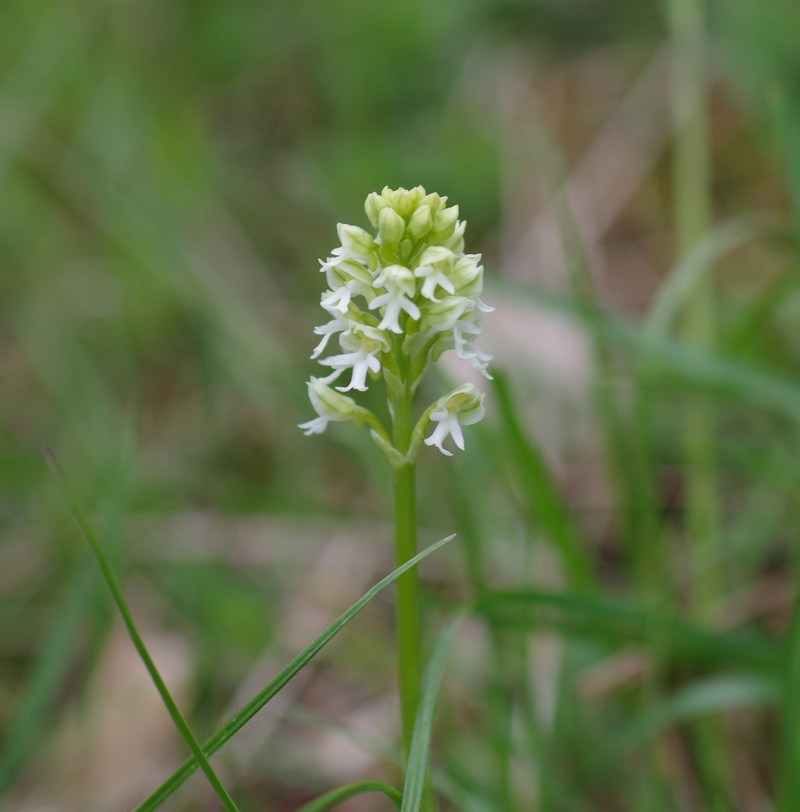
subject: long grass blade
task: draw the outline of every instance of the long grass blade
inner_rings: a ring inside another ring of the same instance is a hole
[[[399,576],[453,539],[455,535],[450,535],[433,544],[396,569],[372,587],[307,646],[269,683],[241,709],[229,719],[221,729],[204,743],[203,750],[206,755],[210,755],[218,750],[242,728],[287,684],[318,654],[321,649],[381,591],[395,581]],[[150,812],[155,809],[187,780],[197,767],[195,758],[189,758],[154,792],[137,807],[135,812]]]
[[[97,560],[102,576],[117,607],[131,639],[180,735],[194,756],[220,801],[228,812],[238,812],[238,808],[209,763],[183,715],[171,695],[140,634],[109,561],[77,496],[57,460],[51,446],[45,446],[43,452],[48,464],[56,477],[77,523]]]
[[[783,703],[781,713],[780,765],[777,810],[781,812],[789,812],[800,808],[800,596],[795,601],[788,639],[787,657],[784,668],[783,691]]]
[[[636,363],[644,363],[653,374],[674,376],[675,381],[690,384],[702,391],[737,397],[744,403],[753,404],[773,413],[795,420],[800,419],[800,384],[789,376],[766,370],[754,364],[742,362],[716,351],[708,351],[690,346],[684,341],[647,334],[643,328],[623,318],[577,305],[562,298],[534,291],[505,281],[497,290],[505,290],[508,295],[527,300],[552,312],[558,313],[584,326],[587,331],[600,331],[619,346],[630,351],[630,359]]]
[[[384,794],[394,805],[397,809],[401,809],[402,797],[401,793],[391,786],[384,783],[371,781],[358,783],[335,789],[322,795],[300,808],[297,812],[323,812],[330,809],[348,799],[368,793],[379,792]]]
[[[48,711],[67,678],[72,662],[70,653],[74,645],[78,630],[87,612],[88,605],[94,600],[92,560],[87,552],[87,557],[77,562],[69,581],[66,593],[54,614],[53,624],[39,649],[40,653],[8,729],[0,764],[0,796],[7,791],[16,778],[25,760],[36,745],[39,736],[49,719]]]
[[[501,418],[500,422],[507,437],[508,457],[513,460],[518,478],[525,490],[525,497],[533,519],[551,540],[556,549],[568,582],[574,589],[588,588],[592,582],[591,568],[585,550],[551,474],[539,450],[527,435],[522,426],[514,404],[510,387],[504,375],[497,371],[494,375],[493,386]]]
[[[428,774],[428,756],[433,718],[436,702],[450,644],[458,624],[468,612],[462,609],[449,622],[442,633],[430,657],[423,681],[408,761],[403,793],[401,812],[419,812],[424,795],[426,781]]]
[[[675,323],[693,292],[711,272],[714,266],[722,257],[752,240],[771,233],[766,222],[751,216],[735,218],[714,228],[689,248],[681,260],[668,275],[656,294],[655,299],[648,312],[645,323],[645,331],[651,335],[665,337]]]
[[[719,632],[706,629],[669,615],[601,598],[528,589],[492,593],[474,603],[475,612],[493,622],[519,628],[540,628],[560,631],[567,636],[581,637],[615,644],[625,643],[648,647],[668,638],[670,645],[669,654],[674,659],[688,662],[723,663],[758,672],[774,673],[782,664],[784,650],[782,645],[766,637],[752,633]]]

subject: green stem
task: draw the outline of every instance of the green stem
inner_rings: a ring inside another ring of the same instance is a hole
[[[96,558],[103,577],[121,616],[131,639],[178,731],[200,767],[227,812],[239,812],[237,807],[211,766],[202,749],[172,697],[141,637],[110,563],[102,548],[83,508],[60,467],[52,450],[48,445],[43,450],[46,459],[57,478],[75,518],[79,525]]]
[[[408,766],[420,697],[422,670],[420,635],[418,574],[415,569],[411,569],[396,580],[396,634],[398,681],[404,758]],[[395,565],[400,566],[416,555],[417,544],[416,523],[415,463],[411,461],[393,467],[393,482],[395,513]],[[394,446],[402,455],[408,454],[413,434],[412,410],[413,398],[412,384],[406,376],[402,388],[390,394],[391,409],[393,418]],[[431,812],[437,807],[429,779],[425,784],[420,810]]]
[[[705,64],[706,44],[703,0],[669,0],[674,55],[673,62],[673,107],[676,131],[674,146],[673,183],[676,248],[681,255],[686,254],[708,232],[711,222],[710,165],[708,150],[707,113],[704,98],[707,71]],[[685,465],[687,535],[693,547],[694,568],[698,575],[695,593],[695,604],[706,612],[720,592],[715,564],[719,531],[719,504],[714,415],[708,403],[696,397],[687,404],[684,445]],[[683,334],[688,344],[704,350],[713,350],[715,313],[712,276],[705,273],[687,302],[683,322]]]
[[[418,604],[418,578],[415,570],[410,570],[396,581],[396,626],[399,688],[404,752],[407,758],[410,749],[419,697],[421,674],[421,663]],[[416,554],[416,523],[415,468],[414,463],[408,463],[394,468],[395,540],[395,564],[400,566]],[[411,391],[406,386],[404,391],[393,399],[394,445],[403,455],[407,452],[411,437]]]
[[[673,54],[673,110],[675,127],[673,183],[676,247],[680,255],[686,255],[711,227],[712,211],[706,94],[707,74],[706,59],[705,0],[668,0]],[[710,402],[695,395],[687,403],[684,428],[685,500],[686,530],[695,577],[693,601],[696,610],[707,618],[722,590],[718,569],[720,525],[719,487],[716,455],[716,418]],[[723,720],[708,719],[696,727],[700,766],[706,788],[706,799],[710,812],[727,809],[723,788],[729,786],[728,761]],[[687,343],[702,350],[713,350],[715,335],[715,306],[712,276],[705,273],[688,300],[683,316],[682,332]]]

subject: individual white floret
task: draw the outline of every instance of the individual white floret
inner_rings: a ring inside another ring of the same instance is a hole
[[[347,421],[356,418],[363,410],[350,398],[340,394],[329,387],[322,380],[312,377],[307,383],[309,399],[318,417],[299,425],[306,435],[323,433],[329,421]]]
[[[430,420],[437,424],[429,437],[425,439],[425,445],[434,446],[447,456],[452,456],[452,452],[444,448],[443,443],[448,437],[452,437],[457,448],[463,451],[465,447],[462,427],[479,422],[486,412],[483,406],[483,394],[471,384],[464,384],[439,400],[430,415]]]
[[[314,327],[313,333],[322,336],[322,339],[314,349],[310,357],[315,360],[325,349],[332,335],[340,332],[347,333],[351,327],[351,321],[337,309],[328,309],[329,314],[332,316],[332,320],[323,325]]]
[[[379,354],[389,350],[389,342],[380,330],[366,325],[353,323],[349,332],[341,334],[339,341],[344,353],[320,360],[321,364],[332,368],[335,372],[324,381],[327,383],[336,378],[347,369],[352,369],[350,384],[345,387],[336,387],[341,391],[348,391],[354,389],[361,391],[367,391],[366,378],[369,371],[377,375],[381,368]]]
[[[414,271],[414,276],[424,280],[421,293],[424,298],[434,302],[439,302],[435,295],[436,288],[440,287],[451,295],[455,293],[455,287],[449,277],[453,270],[456,258],[451,250],[438,246],[434,246],[425,250],[419,259],[419,265]]]
[[[492,356],[481,350],[475,343],[481,332],[481,326],[480,321],[482,312],[491,312],[493,309],[478,299],[473,309],[465,313],[453,326],[453,335],[454,349],[458,357],[467,361],[486,378],[491,380],[491,375],[487,372],[488,363],[492,360]]]
[[[378,324],[378,329],[383,330],[387,329],[397,334],[401,334],[403,330],[399,323],[400,312],[406,312],[412,320],[420,319],[420,310],[410,297],[413,297],[415,291],[414,276],[408,268],[398,265],[390,265],[383,269],[374,282],[375,287],[383,286],[387,292],[376,296],[369,304],[369,309],[384,308],[382,321]]]

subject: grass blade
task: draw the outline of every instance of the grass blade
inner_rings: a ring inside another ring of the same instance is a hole
[[[203,750],[206,756],[216,752],[256,715],[289,681],[296,676],[331,639],[381,591],[409,569],[450,541],[456,536],[451,535],[436,542],[396,569],[372,587],[307,646],[263,689],[230,719],[217,733],[204,743]],[[135,812],[150,812],[155,809],[180,786],[184,783],[197,767],[195,758],[189,758],[153,793],[136,808]]]
[[[780,765],[777,810],[781,812],[788,812],[800,808],[800,596],[795,600],[788,640],[788,646],[783,679],[783,702],[781,710],[781,738]]]
[[[714,265],[726,255],[750,241],[765,236],[778,236],[775,229],[769,230],[768,224],[751,216],[734,218],[710,231],[689,248],[682,259],[666,277],[656,294],[655,299],[647,314],[644,327],[646,333],[653,336],[666,337],[694,291],[712,271]]]
[[[529,589],[492,593],[474,603],[476,613],[495,623],[524,628],[537,627],[560,630],[567,635],[581,636],[617,644],[658,645],[668,639],[671,657],[692,662],[726,663],[753,670],[774,673],[783,661],[783,646],[766,637],[752,633],[719,632],[705,629],[673,616],[601,598]]]
[[[582,325],[584,329],[601,333],[616,345],[628,350],[632,361],[646,366],[653,375],[674,377],[674,381],[691,385],[702,391],[739,398],[742,403],[748,403],[795,421],[800,419],[800,386],[792,376],[722,354],[693,347],[678,339],[662,337],[654,333],[648,334],[645,329],[622,317],[589,309],[552,295],[533,291],[506,281],[495,286],[507,295],[524,299]]]
[[[41,731],[49,721],[48,710],[66,681],[72,662],[71,654],[74,648],[78,630],[84,620],[88,606],[94,598],[92,560],[88,555],[77,563],[69,580],[69,587],[54,615],[54,622],[39,649],[40,653],[8,730],[0,763],[0,796],[7,791],[16,778],[23,763],[36,744]]]
[[[525,433],[515,408],[509,384],[502,373],[495,370],[493,384],[494,391],[501,418],[500,422],[507,437],[508,456],[513,460],[520,481],[524,487],[526,500],[534,520],[555,545],[568,582],[572,587],[580,589],[589,587],[593,581],[590,564],[581,541],[550,472],[539,450]]]
[[[189,726],[171,695],[140,635],[116,577],[82,506],[59,464],[51,447],[45,445],[43,452],[48,464],[56,477],[77,523],[97,560],[103,577],[121,616],[130,637],[180,735],[192,753],[227,812],[238,812],[238,808],[209,763]]]
[[[403,793],[401,812],[419,812],[423,797],[428,770],[428,756],[432,723],[438,693],[450,644],[457,626],[466,614],[466,610],[462,610],[455,615],[446,626],[437,643],[430,658],[423,681],[408,761]]]
[[[402,797],[401,793],[391,786],[380,782],[363,782],[332,790],[317,798],[302,807],[298,812],[323,812],[346,800],[356,796],[372,792],[380,792],[390,799],[397,809],[401,809]]]

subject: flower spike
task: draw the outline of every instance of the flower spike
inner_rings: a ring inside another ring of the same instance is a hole
[[[311,378],[308,394],[317,417],[301,425],[306,434],[323,433],[331,421],[369,422],[374,439],[396,466],[412,463],[431,421],[436,426],[424,442],[451,456],[442,443],[450,437],[457,448],[464,450],[463,427],[477,422],[483,415],[482,394],[469,383],[434,402],[421,416],[412,440],[395,449],[380,422],[340,392],[366,391],[370,381],[383,378],[393,415],[393,401],[404,391],[412,395],[427,366],[450,348],[487,378],[490,356],[478,347],[482,314],[492,310],[480,300],[483,290],[483,268],[479,254],[464,254],[465,221],[459,220],[459,206],[447,206],[447,198],[418,186],[411,189],[387,187],[368,196],[363,207],[373,231],[342,223],[336,225],[340,243],[320,265],[328,283],[320,303],[330,319],[313,330],[321,338],[311,357],[332,371],[325,378]],[[336,335],[341,351],[322,357]],[[343,386],[328,386],[349,370],[351,379]]]

